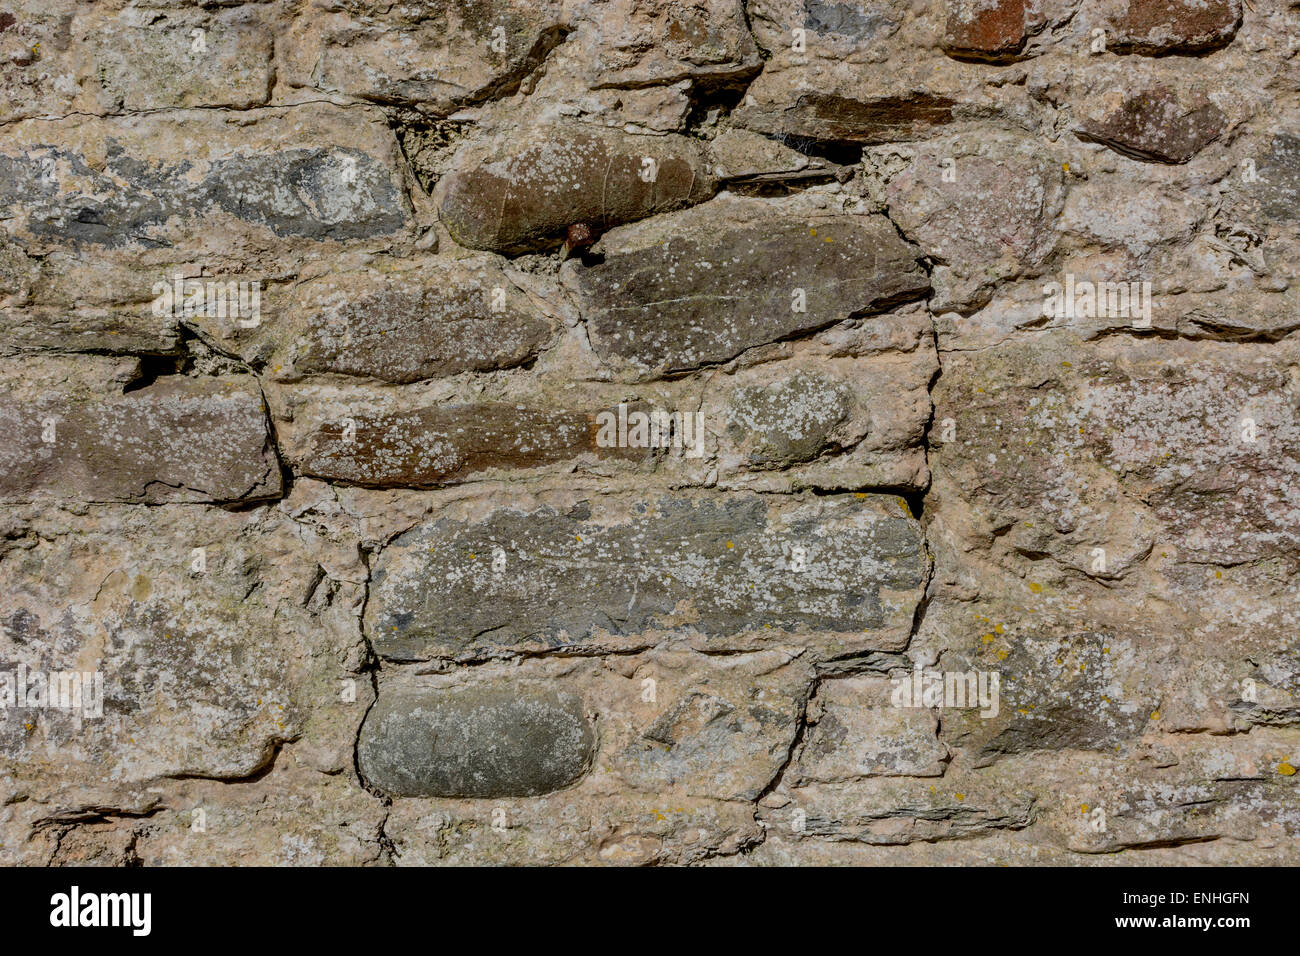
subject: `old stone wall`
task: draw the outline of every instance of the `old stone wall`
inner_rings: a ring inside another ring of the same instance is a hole
[[[0,862],[9,864],[1300,863],[1300,345],[1300,3],[1290,0],[209,0],[0,0]]]

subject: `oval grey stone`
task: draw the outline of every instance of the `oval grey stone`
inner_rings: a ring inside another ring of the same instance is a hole
[[[516,691],[500,688],[467,688],[447,690],[410,690],[382,693],[364,722],[357,745],[360,772],[372,786],[392,796],[477,798],[535,796],[559,790],[580,778],[590,766],[595,753],[595,731],[580,698],[567,693]]]

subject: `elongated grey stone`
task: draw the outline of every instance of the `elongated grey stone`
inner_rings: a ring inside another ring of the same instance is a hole
[[[891,496],[871,495],[816,498],[784,511],[758,494],[721,497],[668,496],[632,505],[628,515],[596,514],[584,503],[563,514],[546,507],[527,513],[501,507],[476,524],[442,519],[400,535],[377,559],[365,622],[377,652],[397,660],[480,656],[498,650],[580,645],[659,627],[692,631],[722,642],[745,631],[871,633],[891,639],[907,632],[928,566],[920,527]]]
[[[361,773],[371,785],[392,796],[489,798],[540,795],[560,789],[579,779],[589,767],[596,749],[595,729],[586,716],[582,699],[567,693],[529,691],[517,692],[502,688],[462,688],[450,690],[404,690],[383,692],[363,724],[357,748]]]

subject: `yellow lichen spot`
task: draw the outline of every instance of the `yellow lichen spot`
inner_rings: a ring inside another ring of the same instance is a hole
[[[1222,577],[1222,572],[1218,570],[1216,570],[1215,575],[1216,579],[1221,579]]]
[[[1086,665],[1081,663],[1079,667],[1079,669],[1081,672],[1085,670],[1086,666]]]
[[[726,548],[729,549],[733,549],[734,547],[733,543],[731,541],[727,541],[726,544]]]
[[[1150,719],[1153,720],[1158,721],[1161,716],[1158,709],[1151,712]]]
[[[470,560],[476,560],[476,554],[474,553],[470,553],[469,556]]]
[[[817,230],[814,228],[810,228],[809,231],[810,236],[814,236],[814,238],[817,234]]]
[[[868,497],[867,493],[855,493],[855,497],[861,499]]]
[[[1028,585],[1029,590],[1034,594],[1038,594],[1042,592],[1043,587],[1040,583],[1036,582],[1029,582]]]
[[[1296,768],[1286,761],[1285,760],[1278,765],[1277,772],[1284,776],[1294,776],[1297,772]]]
[[[1062,167],[1065,172],[1069,172],[1069,166],[1068,162],[1062,163]]]
[[[965,797],[964,793],[955,793],[955,798],[959,801],[964,801]]]
[[[580,536],[576,535],[575,536],[575,541],[581,542],[582,540]]]
[[[1088,804],[1081,804],[1081,813],[1087,814],[1089,810]]]
[[[826,237],[824,241],[827,243],[829,243],[833,242],[832,238],[828,237]]]
[[[995,634],[1003,634],[1005,631],[1005,627],[1001,624],[996,624],[993,629]]]
[[[1008,655],[1008,651],[1005,649],[999,649],[995,652],[995,656],[1000,660],[1005,660]]]
[[[1070,368],[1072,367],[1072,363],[1068,362],[1069,361],[1065,361],[1061,363],[1061,366],[1065,368]]]
[[[994,633],[987,633],[982,636],[981,640],[986,644],[994,642]]]

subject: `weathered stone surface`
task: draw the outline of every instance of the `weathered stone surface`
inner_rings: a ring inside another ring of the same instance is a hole
[[[557,465],[585,456],[636,455],[637,450],[607,449],[597,446],[596,412],[554,410],[501,403],[483,403],[424,407],[401,412],[372,414],[344,409],[337,418],[321,423],[292,454],[302,472],[320,478],[371,487],[431,487],[458,482],[487,471],[513,471]]]
[[[847,785],[811,784],[791,790],[787,805],[761,813],[770,828],[799,835],[802,840],[828,839],[896,847],[920,841],[931,842],[962,839],[1027,828],[1033,821],[1034,795],[1027,787],[987,785],[969,773],[954,773],[939,782],[928,778],[869,777]],[[795,812],[803,813],[799,824],[794,823]]]
[[[884,191],[897,227],[938,263],[933,272],[937,293],[936,309],[966,309],[987,299],[991,287],[997,282],[1039,267],[1053,251],[1058,238],[1057,218],[1062,210],[1067,192],[1062,168],[1018,140],[993,140],[973,145],[944,139],[917,150],[910,164],[890,180]]]
[[[1229,0],[480,0],[388,5],[365,0],[0,0],[0,427],[0,826],[3,865],[1272,865],[1300,862],[1299,366],[1300,126],[1294,8]],[[102,674],[103,716],[11,693],[18,668]],[[261,293],[256,315],[167,307],[156,291],[186,280]],[[622,412],[669,423],[666,437],[607,427]]]
[[[291,341],[286,363],[298,374],[327,373],[367,377],[400,384],[467,371],[481,371],[518,365],[534,357],[553,335],[552,325],[493,263],[459,265],[435,263],[404,273],[370,271],[353,275],[328,274],[306,285],[291,308],[304,319],[305,331]]]
[[[278,496],[282,487],[278,461],[269,435],[265,408],[255,380],[247,377],[203,378],[178,376],[121,394],[97,392],[56,382],[25,384],[33,365],[8,361],[0,371],[9,387],[0,409],[0,420],[9,438],[0,456],[0,498],[11,501],[61,498],[77,500],[137,502],[253,500]],[[60,365],[50,362],[46,371],[57,376]]]
[[[53,124],[29,122],[15,127],[0,154],[0,202],[12,211],[5,228],[34,252],[52,248],[203,247],[230,235],[211,231],[218,224],[273,237],[340,240],[393,234],[405,225],[410,209],[390,166],[394,145],[352,112],[319,105],[295,109],[291,118],[276,110],[256,113],[254,126],[235,127],[213,111],[147,115],[89,122],[82,118]],[[159,143],[167,143],[162,161],[158,158]]]
[[[816,498],[779,509],[758,496],[692,497],[679,495],[642,503],[583,502],[564,513],[548,508],[526,513],[497,508],[475,522],[443,519],[412,529],[382,550],[374,567],[374,585],[366,613],[366,626],[378,653],[393,660],[475,657],[510,649],[646,645],[649,631],[699,635],[707,645],[723,647],[794,635],[824,648],[895,647],[906,632],[928,570],[918,526],[896,499],[871,495]]]
[[[938,719],[932,709],[894,707],[892,701],[895,684],[880,677],[833,679],[821,684],[808,716],[809,729],[790,780],[794,783],[838,783],[863,777],[890,776],[942,777],[949,754],[938,738]]]
[[[266,103],[272,84],[272,27],[255,5],[214,12],[180,11],[169,13],[135,8],[77,20],[78,42],[86,57],[87,84],[93,84],[96,107],[103,112],[135,111],[159,108],[225,106],[244,109]]]
[[[6,0],[0,11],[0,124],[37,115],[61,115],[67,112],[78,93],[77,64],[72,42],[72,24],[77,5],[74,0]]]
[[[745,803],[683,797],[666,800],[661,796],[633,792],[579,799],[563,791],[546,796],[522,799],[499,799],[486,806],[480,800],[396,801],[385,822],[384,833],[392,841],[395,863],[401,866],[518,864],[608,866],[682,865],[704,862],[717,850],[731,855],[762,840],[762,831]],[[504,832],[492,813],[497,807],[505,811]]]
[[[25,703],[6,704],[0,723],[0,752],[7,792],[44,805],[46,815],[84,806],[131,807],[148,798],[138,789],[182,776],[237,780],[269,767],[279,749],[295,740],[305,766],[332,773],[351,766],[355,729],[368,701],[369,683],[345,665],[348,653],[360,664],[361,638],[354,618],[343,605],[331,607],[317,560],[330,550],[301,535],[293,520],[274,510],[229,511],[192,505],[78,507],[73,511],[45,505],[7,509],[0,575],[7,598],[0,624],[0,667],[12,692],[20,666],[31,676],[70,672],[101,675],[102,708],[83,695],[80,709],[39,706],[30,693]],[[356,703],[340,701],[339,679],[355,678]],[[356,586],[337,581],[340,599],[348,589],[359,600]]]
[[[727,387],[707,396],[700,410],[706,421],[719,423],[719,472],[721,484],[781,491],[803,483],[820,488],[850,489],[869,486],[923,489],[929,481],[922,445],[931,414],[929,384],[939,367],[931,350],[920,348],[909,353],[862,360],[828,359],[763,364],[728,377]]]
[[[1232,184],[1231,198],[1234,211],[1262,230],[1276,229],[1285,224],[1293,228],[1300,219],[1300,136],[1292,132],[1279,131],[1267,139],[1267,149],[1261,149],[1258,158],[1250,157],[1255,166],[1255,175],[1248,180],[1240,179]]]
[[[595,746],[595,730],[585,714],[581,699],[565,694],[521,695],[505,690],[493,692],[460,690],[417,694],[383,694],[369,713],[357,743],[360,772],[375,787],[393,796],[493,797],[534,796],[558,790],[573,783],[589,766]],[[490,748],[481,746],[487,739],[494,742]]]
[[[515,91],[571,30],[557,1],[463,0],[430,8],[414,5],[390,5],[367,2],[344,4],[315,0],[296,24],[288,46],[288,76],[290,84],[387,103],[407,103],[435,115],[445,115],[459,107]]]
[[[687,5],[665,0],[614,0],[602,10],[585,10],[575,16],[582,18],[571,41],[586,61],[588,84],[594,89],[608,88],[631,89],[650,84],[670,85],[685,81],[716,84],[738,81],[759,71],[763,60],[747,25],[742,0],[705,0]]]
[[[774,136],[803,137],[811,139],[866,144],[918,139],[933,131],[952,122],[954,101],[946,96],[914,91],[903,94],[860,100],[835,94],[811,92],[801,94],[792,107],[779,112],[759,107],[744,107],[737,111],[736,121],[746,128]]]
[[[998,62],[1014,59],[1023,50],[1029,34],[1029,11],[1025,0],[950,0],[947,24],[943,40],[943,48],[949,55]]]
[[[1077,135],[1107,146],[1122,154],[1139,160],[1178,164],[1185,163],[1223,133],[1226,118],[1218,106],[1202,97],[1180,96],[1167,87],[1157,85],[1135,90],[1115,91],[1107,96],[1076,129]]]
[[[730,360],[744,350],[921,296],[930,286],[914,247],[903,241],[885,217],[836,216],[794,206],[786,216],[757,202],[722,200],[696,211],[684,232],[667,241],[661,227],[653,224],[613,234],[603,242],[604,263],[571,272],[595,350],[602,359],[621,359],[649,372],[675,372]]]
[[[1241,22],[1242,6],[1238,0],[1119,0],[1123,10],[1116,10],[1111,19],[1112,38],[1108,40],[1108,46],[1126,52],[1156,54],[1201,52],[1218,48],[1231,42]]]
[[[1182,559],[1228,564],[1282,554],[1295,538],[1293,435],[1297,428],[1292,379],[1274,366],[1276,347],[1150,342],[1121,349],[1100,345],[1064,364],[1056,354],[1009,345],[977,365],[958,359],[946,368],[943,399],[936,404],[936,419],[953,418],[953,441],[942,449],[946,466],[962,472],[966,489],[980,491],[978,508],[996,527],[1008,517],[1016,526],[1008,540],[1026,553],[1051,556],[1081,570],[1092,567],[1091,548],[1108,548],[1107,576],[1122,575],[1152,547],[1154,526],[1162,528],[1161,541],[1178,548]]]
[[[442,182],[441,217],[456,242],[471,248],[504,251],[559,245],[570,225],[585,224],[602,231],[616,225],[703,201],[717,189],[699,142],[683,137],[632,136],[574,124],[553,124],[522,132],[515,129],[490,141],[465,147],[455,169]]]

